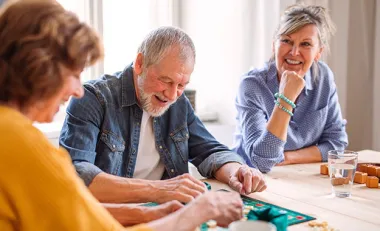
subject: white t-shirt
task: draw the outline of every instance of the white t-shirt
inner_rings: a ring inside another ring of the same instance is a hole
[[[155,146],[155,138],[153,130],[153,119],[144,109],[141,123],[140,136],[137,156],[135,168],[133,177],[136,178],[142,179],[157,180],[161,179],[165,169],[164,165],[160,160],[160,156]]]

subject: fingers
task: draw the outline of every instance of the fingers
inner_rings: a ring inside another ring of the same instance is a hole
[[[252,173],[250,169],[248,167],[244,166],[242,167],[241,168],[241,173],[243,177],[243,183],[244,189],[247,194],[251,192],[252,184]]]
[[[238,179],[237,177],[231,177],[229,182],[229,186],[233,189],[241,194],[245,194],[245,189],[244,191],[243,185]]]
[[[238,171],[237,175],[241,177],[233,178],[231,178],[230,181],[229,185],[235,190],[242,194],[249,194],[253,192],[260,192],[266,189],[266,184],[264,180],[263,176],[258,170],[254,169],[251,168],[245,165],[239,168]],[[240,183],[239,181],[238,179],[240,179]],[[242,189],[239,188],[242,187]]]
[[[176,211],[182,208],[183,207],[185,206],[178,201],[174,200],[175,201],[171,201],[164,204],[167,208],[168,213],[171,213]]]
[[[182,175],[181,174],[182,179],[188,179],[195,184],[193,185],[192,189],[193,188],[201,192],[202,192],[202,193],[207,191],[207,187],[206,186],[203,182],[199,180],[187,173]]]
[[[235,192],[218,192],[223,194],[221,194],[219,200],[218,200],[220,204],[219,208],[220,210],[220,216],[216,218],[218,225],[224,227],[228,226],[231,222],[241,219],[243,215],[242,212],[243,203],[239,194]]]
[[[192,201],[195,197],[192,196],[188,194],[181,192],[173,192],[173,196],[169,198],[171,199],[169,200],[176,200],[183,203],[188,203]]]
[[[181,193],[191,196],[193,198],[195,198],[201,195],[203,193],[195,189],[188,185],[186,184],[190,184],[188,182],[186,183],[184,183],[179,186],[178,192]]]

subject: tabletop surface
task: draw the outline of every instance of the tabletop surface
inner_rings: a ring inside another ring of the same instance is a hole
[[[250,197],[316,217],[318,221],[327,221],[330,227],[341,231],[352,230],[380,230],[380,188],[374,189],[367,188],[364,184],[353,184],[352,196],[348,198],[337,198],[331,195],[331,185],[328,176],[320,175],[320,167],[321,163],[314,164],[305,164],[281,166],[274,167],[270,173],[264,175],[267,182],[268,188],[264,192],[249,194]],[[359,152],[359,163],[380,163],[380,152],[365,150]],[[213,190],[224,189],[231,190],[228,186],[215,180],[208,179],[204,180],[210,183]],[[288,231],[303,230],[314,230],[309,227],[307,222],[297,225],[289,226]]]

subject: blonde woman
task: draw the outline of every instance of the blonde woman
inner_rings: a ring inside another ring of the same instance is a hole
[[[243,76],[236,101],[236,105],[238,112],[237,120],[238,124],[234,150],[242,156],[251,167],[257,168],[264,172],[269,172],[274,165],[281,165],[327,161],[327,151],[334,149],[343,149],[348,145],[347,135],[345,129],[346,122],[342,117],[332,70],[320,60],[322,53],[328,51],[329,46],[328,39],[335,29],[327,12],[323,7],[315,6],[294,5],[285,10],[275,34],[273,44],[273,58],[261,68],[252,70]]]

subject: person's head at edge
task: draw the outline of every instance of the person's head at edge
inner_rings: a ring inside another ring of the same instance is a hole
[[[134,81],[136,88],[137,98],[141,107],[151,115],[155,117],[160,116],[181,96],[186,86],[189,82],[191,73],[193,72],[195,61],[195,48],[191,39],[186,33],[179,29],[174,27],[161,27],[148,34],[138,48],[138,53],[134,63]]]
[[[279,80],[285,70],[294,71],[303,78],[313,64],[315,70],[313,74],[314,79],[318,74],[317,65],[315,64],[321,57],[323,51],[329,51],[329,38],[335,31],[334,25],[326,9],[321,6],[297,4],[289,7],[284,11],[279,24],[274,34],[273,43],[273,56],[270,60],[274,61],[275,59]]]
[[[61,104],[68,101],[70,97],[83,97],[83,89],[80,80],[80,75],[84,68],[93,64],[103,56],[103,49],[98,35],[88,26],[80,21],[75,14],[67,11],[58,3],[52,0],[38,1],[30,0],[26,1],[11,1],[3,7],[0,17],[0,103],[15,108],[33,121],[42,122],[51,122],[54,116],[58,111]]]

